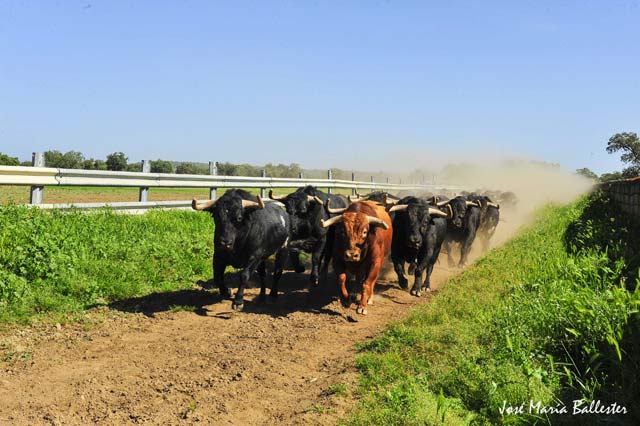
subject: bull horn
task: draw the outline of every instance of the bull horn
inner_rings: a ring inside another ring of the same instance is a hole
[[[448,214],[441,211],[437,209],[431,208],[429,208],[429,214],[432,216],[438,216],[448,218],[449,216]]]
[[[366,215],[369,225],[378,225],[382,226],[385,230],[388,230],[389,229],[389,225],[381,219],[376,217]]]
[[[389,194],[385,194],[384,197],[383,201],[386,207],[387,206],[391,205],[395,205],[400,201],[399,199],[395,199],[391,196]]]
[[[245,208],[256,208],[261,209],[265,208],[264,202],[260,196],[257,196],[258,201],[257,202],[249,200],[242,200],[242,207]]]
[[[481,203],[478,201],[479,202],[474,202],[466,201],[466,206],[469,207],[481,207]]]
[[[308,195],[308,201],[313,202],[315,202],[322,205],[323,204],[324,204],[322,200],[317,196],[314,196]]]
[[[499,211],[500,205],[495,203],[489,202],[488,201],[488,206],[497,208]]]
[[[282,200],[286,198],[288,196],[286,195],[275,195],[273,194],[273,190],[269,190],[269,191],[268,195],[270,199],[275,200]]]
[[[211,200],[207,201],[200,205],[198,205],[198,202],[196,198],[193,198],[192,203],[191,202],[192,209],[199,211],[205,210],[215,205],[217,201],[218,200]]]
[[[446,201],[441,201],[436,203],[437,206],[440,207],[444,206],[445,205],[449,204],[449,201],[451,200],[444,200]]]
[[[328,212],[332,214],[341,214],[345,212],[348,208],[349,207],[339,208],[331,208],[330,205],[331,200],[329,198],[327,201],[326,207]]]
[[[321,225],[324,229],[325,228],[329,227],[335,224],[343,221],[343,216],[341,215],[337,216],[336,216],[325,221],[326,220],[321,220]]]
[[[355,196],[349,195],[348,198],[349,201],[353,203],[354,202],[364,200],[364,198],[359,196],[360,195],[353,197]]]
[[[387,207],[388,209],[388,213],[390,213],[398,211],[403,211],[407,209],[409,205],[405,204],[396,204]]]

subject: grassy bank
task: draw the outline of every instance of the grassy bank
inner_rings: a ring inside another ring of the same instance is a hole
[[[357,362],[361,372],[360,405],[344,423],[350,425],[496,424],[561,423],[593,424],[606,420],[616,423],[637,424],[640,417],[639,385],[637,375],[640,364],[640,329],[637,312],[640,301],[640,292],[636,291],[638,272],[638,228],[600,196],[593,196],[566,207],[550,206],[540,212],[535,223],[518,237],[486,256],[465,272],[449,281],[432,302],[417,309],[406,319],[393,325],[379,338],[362,346]],[[586,415],[572,416],[573,399],[601,399],[604,404],[616,402],[626,407],[627,415],[608,416]],[[560,410],[565,403],[569,415],[538,412],[536,402]],[[524,415],[510,415],[500,410],[506,404],[516,407],[525,402]],[[529,412],[530,399],[535,407]]]
[[[121,215],[108,210],[93,213],[44,211],[14,206],[0,207],[0,322],[29,321],[41,314],[55,313],[64,314],[79,311],[93,305],[144,295],[152,292],[176,290],[190,287],[197,279],[210,277],[212,248],[213,222],[209,216],[177,211],[154,211],[141,216]]]

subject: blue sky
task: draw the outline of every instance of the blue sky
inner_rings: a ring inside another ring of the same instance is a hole
[[[445,161],[503,156],[523,156],[559,163],[571,169],[586,166],[599,173],[621,168],[618,158],[604,151],[608,137],[619,131],[640,131],[640,5],[638,1],[341,1],[71,1],[0,1],[0,151],[27,159],[32,151],[52,149],[79,151],[99,159],[114,151],[125,151],[131,160],[164,158],[183,161],[296,162],[308,167],[378,167],[388,161],[390,170],[437,164]]]

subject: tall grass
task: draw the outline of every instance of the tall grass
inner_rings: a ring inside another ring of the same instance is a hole
[[[640,386],[636,378],[640,359],[640,329],[637,315],[640,299],[637,283],[638,228],[599,194],[565,207],[551,206],[542,210],[531,227],[506,245],[490,253],[465,272],[449,281],[431,303],[415,309],[408,318],[391,326],[380,338],[361,346],[357,363],[361,373],[361,404],[345,423],[351,425],[380,424],[393,425],[455,424],[597,423],[601,421],[636,424],[640,418]],[[581,398],[625,405],[629,414],[622,416],[572,416],[572,400]],[[560,409],[565,403],[569,413],[555,415],[528,409],[531,401]],[[525,414],[509,415],[500,411],[504,405],[516,406],[525,402]]]
[[[143,295],[157,291],[166,291],[190,287],[197,279],[211,276],[211,266],[213,222],[209,216],[177,211],[153,211],[141,216],[122,215],[106,209],[93,213],[48,211],[16,206],[0,207],[0,321],[27,321],[38,314],[52,312],[61,313],[77,311],[92,305]]]

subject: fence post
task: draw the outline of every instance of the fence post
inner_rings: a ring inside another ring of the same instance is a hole
[[[303,172],[299,172],[299,179],[304,179],[304,175]]]
[[[355,186],[353,187],[352,188],[352,195],[355,196],[357,195],[357,190]],[[351,181],[354,182],[355,182],[355,174],[352,170],[351,177]]]
[[[140,187],[139,194],[139,202],[147,202],[149,198],[149,187]],[[143,160],[142,163],[142,173],[150,173],[150,160]]]
[[[333,179],[332,170],[330,169],[328,169],[327,176],[328,180],[332,180]],[[332,187],[328,187],[327,191],[329,195],[333,193],[333,191]]]
[[[30,204],[42,204],[43,200],[44,186],[31,186],[30,193]],[[45,167],[45,158],[43,152],[33,152],[32,155],[32,167]]]
[[[266,187],[262,187],[260,190],[260,194],[261,198],[266,198]],[[265,178],[266,176],[266,171],[264,168],[261,172],[261,177]]]
[[[209,164],[209,175],[216,176],[217,176],[217,162],[210,161]],[[217,197],[217,188],[215,187],[210,187],[210,199],[214,201]]]

